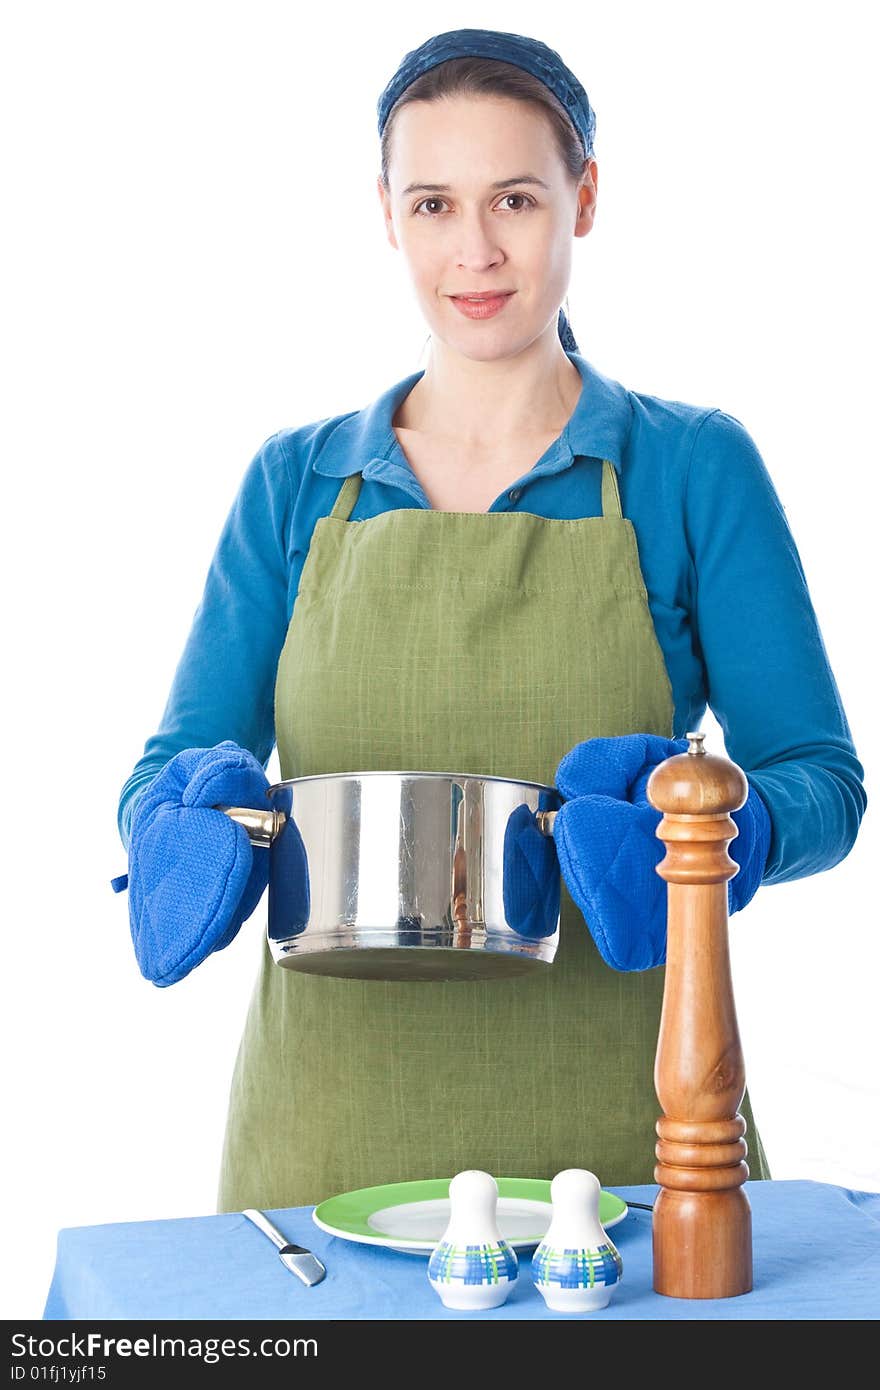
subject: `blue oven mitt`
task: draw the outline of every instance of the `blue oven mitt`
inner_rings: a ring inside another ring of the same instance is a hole
[[[663,815],[647,801],[646,788],[651,771],[661,762],[688,749],[687,739],[673,740],[650,734],[590,739],[574,747],[559,763],[555,785],[565,800],[555,819],[553,833],[564,882],[587,922],[601,956],[611,968],[623,971],[646,970],[665,963],[666,955],[667,884],[655,871],[665,854],[665,845],[655,835]],[[771,826],[768,809],[752,786],[745,804],[731,815],[739,833],[729,844],[729,854],[740,870],[728,883],[728,903],[731,914],[748,904],[760,884],[769,849]]]
[[[213,952],[229,945],[258,904],[269,879],[269,853],[252,846],[246,830],[214,806],[224,805],[271,809],[266,795],[269,785],[264,769],[252,754],[228,739],[212,748],[187,749],[172,757],[135,804],[131,825],[128,875],[130,928],[137,961],[143,975],[160,987],[178,982]],[[124,874],[110,883],[117,893],[127,885]]]

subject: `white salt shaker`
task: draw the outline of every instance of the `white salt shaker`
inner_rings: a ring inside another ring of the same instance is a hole
[[[450,1216],[446,1230],[431,1254],[428,1264],[428,1279],[446,1307],[457,1309],[486,1309],[500,1306],[506,1299],[518,1276],[518,1259],[509,1242],[500,1235],[497,1225],[498,1188],[494,1176],[480,1170],[466,1170],[454,1176],[449,1184]]]
[[[600,1183],[596,1175],[587,1170],[574,1168],[559,1172],[551,1182],[552,1217],[549,1228],[534,1253],[531,1266],[533,1281],[551,1310],[562,1312],[590,1312],[605,1307],[622,1276],[623,1266],[619,1253],[609,1238],[599,1218]]]

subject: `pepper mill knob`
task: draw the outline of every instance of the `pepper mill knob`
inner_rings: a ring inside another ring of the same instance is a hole
[[[661,1186],[653,1212],[654,1290],[678,1298],[722,1298],[747,1292],[752,1286],[751,1211],[743,1186],[748,1177],[744,1121],[738,1110],[745,1092],[745,1070],[736,1017],[728,945],[728,881],[739,871],[727,848],[739,831],[729,814],[743,806],[749,793],[744,771],[726,758],[705,753],[703,733],[688,733],[688,752],[673,756],[653,769],[645,791],[650,804],[664,813],[656,834],[666,844],[666,855],[655,871],[667,882],[667,943],[663,1001],[654,1075],[656,1093],[664,1114],[657,1122],[655,1181]]]
[[[740,809],[746,801],[749,789],[745,775],[737,765],[726,758],[707,753],[704,746],[705,732],[699,731],[686,734],[689,745],[687,752],[672,756],[656,767],[648,779],[646,794],[651,805],[667,814],[680,815],[719,815]],[[734,825],[731,839],[737,833]],[[733,864],[734,873],[739,868]]]

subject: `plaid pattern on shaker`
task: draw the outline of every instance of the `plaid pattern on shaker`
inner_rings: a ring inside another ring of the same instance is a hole
[[[554,1249],[542,1243],[538,1247],[532,1260],[531,1270],[535,1283],[548,1285],[554,1283],[563,1288],[592,1288],[598,1285],[610,1286],[618,1282],[622,1275],[622,1260],[616,1248],[608,1243],[593,1249],[577,1248]]]
[[[435,1248],[430,1256],[428,1270],[429,1278],[445,1283],[459,1281],[467,1285],[496,1284],[503,1279],[514,1280],[518,1273],[518,1260],[509,1242],[503,1241],[496,1243],[458,1245],[448,1241],[441,1241]]]

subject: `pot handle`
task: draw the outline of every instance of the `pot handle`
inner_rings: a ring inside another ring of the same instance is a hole
[[[218,805],[213,808],[222,811],[237,823],[243,825],[247,832],[252,845],[269,848],[282,829],[287,819],[284,813],[275,809],[265,811],[247,807],[234,807],[223,805]]]
[[[553,827],[557,813],[556,811],[539,811],[535,813],[535,820],[538,828],[541,833],[548,837],[552,837],[553,833]]]

